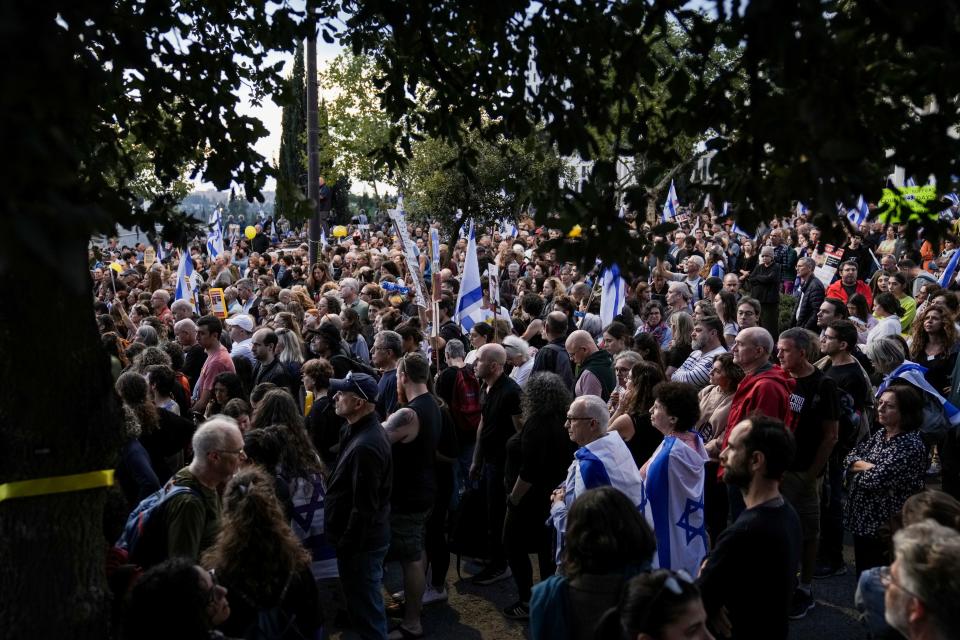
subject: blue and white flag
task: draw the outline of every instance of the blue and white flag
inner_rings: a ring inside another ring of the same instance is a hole
[[[502,237],[517,237],[518,233],[518,229],[514,223],[508,219],[506,218],[501,220],[500,231]]]
[[[279,236],[278,238],[276,227],[276,223],[274,219],[271,223],[271,237],[274,242],[279,241]]]
[[[646,501],[644,493],[644,484],[632,455],[621,437],[614,431],[582,447],[576,451],[564,484],[565,494],[563,503],[552,506],[548,523],[553,525],[557,534],[556,559],[559,563],[565,540],[566,517],[570,507],[575,499],[589,489],[605,486],[611,486],[619,490],[642,512]]]
[[[192,257],[188,251],[181,251],[176,283],[174,301],[184,299],[188,300],[196,306],[196,302],[195,291],[198,284],[199,275],[195,271]]]
[[[221,219],[221,210],[215,209],[209,225],[209,229],[206,246],[208,254],[211,259],[215,259],[224,252],[223,237]]]
[[[610,268],[604,270],[602,278],[602,287],[600,313],[601,325],[605,328],[611,323],[616,315],[620,313],[625,303],[627,283],[621,276],[618,265],[614,263]]]
[[[878,398],[887,388],[893,379],[898,379],[906,382],[918,389],[933,397],[942,404],[945,417],[952,426],[960,426],[960,410],[937,391],[924,377],[929,369],[906,359],[902,364],[889,374],[880,385],[876,394]]]
[[[908,177],[905,182],[905,186],[908,187],[915,187],[917,186],[916,182],[913,177]]]
[[[440,251],[439,230],[436,228],[430,228],[430,234],[432,257],[432,272],[438,273],[440,269]]]
[[[741,228],[734,222],[731,229],[735,234],[740,235],[749,239],[753,239],[753,236]]]
[[[705,465],[709,457],[698,434],[693,448],[674,436],[666,437],[651,457],[647,466],[644,484],[646,500],[643,505],[643,513],[654,532],[657,541],[654,566],[676,571],[684,570],[691,575],[695,575],[709,548],[704,516],[704,495]]]
[[[455,320],[467,333],[480,319],[483,301],[483,286],[480,276],[473,220],[470,221],[467,248],[462,279],[456,307]]]
[[[662,222],[667,222],[673,219],[677,216],[679,205],[680,204],[676,193],[674,182],[672,180],[670,186],[668,193],[667,198],[664,204],[662,212]]]
[[[320,238],[321,242],[321,246],[325,248],[328,246],[328,241],[325,230],[325,227],[322,226],[321,229]]]
[[[953,206],[960,206],[960,195],[954,192],[952,192],[945,195],[945,198],[951,202]]]
[[[724,201],[722,205],[722,211],[720,215],[717,217],[721,218],[725,218],[728,216],[729,212],[729,203],[725,201]]]
[[[939,284],[942,288],[946,289],[953,283],[956,273],[958,265],[958,261],[960,261],[960,250],[955,250],[952,255],[948,263],[942,272]]]
[[[710,204],[710,194],[708,191],[705,196],[704,202],[703,205],[702,210],[709,210]]]
[[[868,213],[868,205],[862,194],[859,197],[855,208],[850,210],[847,214],[847,218],[855,227],[860,228],[866,220]]]
[[[164,242],[161,239],[156,245],[155,249],[156,253],[156,257],[157,261],[161,262],[167,257],[163,249]]]
[[[798,199],[796,207],[796,213],[798,216],[807,214],[809,211],[807,207],[800,201]]]

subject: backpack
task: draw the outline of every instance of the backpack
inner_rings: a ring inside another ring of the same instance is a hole
[[[462,580],[461,569],[461,561],[463,556],[475,558],[487,558],[489,550],[489,542],[487,528],[487,508],[486,495],[482,487],[470,487],[462,494],[457,511],[453,515],[449,541],[449,550],[456,555],[456,566],[458,575]]]
[[[451,403],[451,414],[459,430],[470,433],[477,433],[481,417],[480,392],[480,384],[472,368],[467,365],[458,369],[456,376]]]
[[[202,500],[203,496],[193,488],[177,485],[170,485],[155,492],[141,501],[128,517],[122,534],[116,546],[127,551],[131,562],[146,569],[164,560],[167,554],[167,546],[164,505],[173,497],[188,492]]]

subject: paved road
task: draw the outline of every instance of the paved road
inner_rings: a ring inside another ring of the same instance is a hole
[[[491,586],[479,587],[472,585],[468,579],[459,580],[453,561],[448,576],[450,601],[446,604],[432,605],[426,609],[423,620],[427,637],[438,640],[521,640],[528,637],[526,625],[505,619],[499,611],[516,600],[516,590],[512,580],[506,580]],[[847,547],[848,575],[817,581],[814,585],[817,606],[802,620],[790,624],[790,640],[865,640],[867,635],[857,618],[853,602],[855,583],[853,575],[852,550]],[[401,580],[397,565],[391,565],[384,581],[391,592],[401,589]],[[335,634],[334,638],[350,638],[348,634]]]

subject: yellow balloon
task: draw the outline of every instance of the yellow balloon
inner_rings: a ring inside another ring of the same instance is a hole
[[[112,270],[119,274],[123,271],[123,267],[118,263],[114,262],[109,265]]]
[[[253,226],[246,226],[244,233],[247,238],[251,240],[256,236],[256,228]]]
[[[580,224],[576,225],[568,232],[567,237],[570,238],[577,238],[581,236],[582,230]]]
[[[337,238],[342,238],[347,236],[347,227],[340,225],[334,227],[332,231],[332,235]]]

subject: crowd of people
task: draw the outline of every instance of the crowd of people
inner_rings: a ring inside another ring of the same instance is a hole
[[[96,323],[114,375],[126,436],[105,531],[118,619],[128,637],[327,637],[334,629],[363,638],[420,638],[429,629],[429,607],[449,605],[451,551],[469,550],[479,588],[512,579],[518,597],[501,615],[527,622],[532,638],[787,638],[790,621],[817,614],[814,582],[847,573],[844,539],[851,536],[859,606],[871,637],[948,638],[959,628],[960,504],[958,293],[952,242],[934,243],[904,227],[866,222],[840,247],[827,246],[805,213],[775,217],[751,238],[713,210],[682,213],[676,230],[659,237],[641,223],[634,229],[665,249],[626,272],[627,296],[612,318],[601,316],[600,270],[582,271],[542,245],[562,232],[523,223],[476,233],[476,263],[498,286],[483,289],[483,321],[460,313],[468,240],[462,237],[431,252],[430,228],[411,225],[409,250],[389,225],[351,225],[346,238],[319,247],[313,264],[303,232],[270,239],[261,226],[214,257],[200,239],[180,255],[154,261],[146,245],[90,247]],[[197,280],[193,290],[177,299],[179,262],[188,260]],[[384,569],[397,562],[403,589],[385,593]],[[417,280],[431,302],[416,305]],[[222,289],[222,308],[210,291]]]

